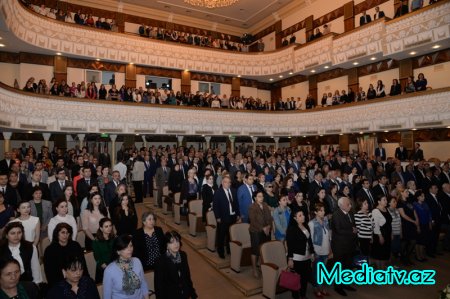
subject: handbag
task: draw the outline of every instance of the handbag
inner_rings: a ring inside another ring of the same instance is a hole
[[[287,269],[281,271],[279,279],[279,285],[280,287],[294,291],[298,291],[301,287],[300,282],[300,275]]]

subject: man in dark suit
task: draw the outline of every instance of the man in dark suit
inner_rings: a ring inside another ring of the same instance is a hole
[[[418,161],[420,161],[424,159],[424,156],[423,151],[420,147],[420,143],[415,143],[415,148],[411,155],[410,159],[417,162]]]
[[[114,208],[118,202],[117,199],[117,195],[116,190],[117,186],[121,183],[120,180],[120,172],[116,170],[117,171],[113,171],[112,176],[112,180],[105,185],[104,190],[104,197],[105,203],[107,207],[110,207],[110,210],[114,210]]]
[[[100,165],[104,166],[105,167],[111,167],[111,157],[108,152],[107,148],[105,147],[103,152],[99,155],[99,159],[98,160]]]
[[[360,18],[360,26],[362,26],[363,25],[371,22],[371,18],[370,15],[367,15],[366,11],[363,11],[362,16]]]
[[[370,183],[368,179],[363,179],[362,182],[362,187],[358,192],[356,196],[356,198],[362,198],[368,201],[369,210],[370,212],[376,205],[376,199],[371,190],[370,189]]]
[[[12,159],[11,158],[11,153],[9,152],[5,152],[5,157],[4,159],[0,161],[0,172],[8,173],[11,168],[11,166],[16,162]]]
[[[89,193],[89,187],[96,184],[91,176],[91,170],[88,166],[83,169],[83,178],[78,181],[77,184],[77,198],[79,203],[81,203],[84,198],[88,197]]]
[[[228,177],[224,177],[222,181],[222,186],[214,193],[213,204],[213,211],[215,215],[217,223],[217,250],[219,257],[223,259],[225,258],[224,251],[224,246],[227,245],[227,250],[229,253],[229,243],[230,239],[229,234],[229,229],[231,225],[237,222],[240,222],[240,215],[239,208],[236,191],[233,189],[231,189],[231,179]]]
[[[383,149],[381,142],[379,145],[378,143],[378,147],[375,150],[375,157],[380,157],[382,161],[385,161],[386,159],[386,152],[384,148]]]
[[[331,242],[331,246],[335,262],[340,262],[342,266],[342,269],[351,269],[355,248],[356,248],[357,232],[354,219],[351,213],[351,203],[349,198],[345,197],[341,197],[338,201],[338,207],[333,214],[331,224],[331,229],[333,233],[333,237]],[[336,284],[335,287],[335,291],[342,296],[347,296],[345,290],[354,291],[356,290],[348,285]]]
[[[314,199],[319,190],[323,188],[322,183],[323,176],[321,172],[320,171],[316,171],[314,175],[314,181],[311,182],[309,187],[308,198],[310,201]]]
[[[385,17],[385,15],[383,11],[380,11],[379,7],[377,5],[375,8],[374,20],[377,20],[381,18]]]
[[[170,169],[167,165],[167,162],[165,158],[161,159],[161,167],[159,167],[156,171],[155,180],[155,184],[158,191],[158,195],[156,203],[157,203],[158,207],[162,208],[162,199],[163,187],[168,186],[168,182],[170,173]]]
[[[41,181],[41,172],[35,169],[32,173],[31,178],[31,182],[27,184],[24,188],[24,198],[21,200],[27,200],[27,201],[32,199],[32,195],[34,191],[34,187],[39,186],[42,191],[42,198],[46,200],[50,200],[50,192],[47,184],[39,182]]]
[[[443,165],[442,170],[439,176],[439,181],[440,179],[441,184],[450,183],[450,179],[449,164],[448,162],[447,162]]]
[[[396,148],[395,153],[395,158],[401,161],[407,160],[408,156],[407,150],[403,145],[401,141],[399,144],[399,147]]]
[[[143,196],[146,197],[150,194],[151,195],[152,194],[153,186],[153,177],[151,174],[151,168],[150,157],[149,155],[145,155],[144,158],[144,165],[145,169],[144,173],[143,192]]]
[[[386,185],[387,183],[387,179],[386,175],[382,174],[378,176],[378,184],[374,187],[372,189],[372,193],[374,197],[375,201],[379,196],[384,196],[388,197],[389,195],[389,191]]]
[[[49,185],[50,193],[50,199],[53,204],[59,199],[64,197],[64,188],[70,184],[70,181],[66,180],[66,173],[64,168],[61,168],[57,170],[56,176],[56,180]]]
[[[404,186],[406,186],[406,183],[403,172],[402,167],[401,165],[396,165],[395,167],[395,171],[391,174],[391,178],[390,180],[391,184],[396,184],[396,182],[401,181]]]
[[[17,193],[8,183],[8,177],[7,173],[2,172],[1,174],[0,172],[0,192],[2,192],[5,204],[13,206],[14,211],[18,204],[18,198]]]
[[[441,227],[441,218],[443,211],[443,207],[437,196],[439,190],[437,184],[432,184],[428,190],[429,191],[425,199],[428,206],[429,206],[432,218],[432,226],[430,240],[429,244],[426,248],[427,254],[433,258],[437,252],[437,246],[439,238]]]

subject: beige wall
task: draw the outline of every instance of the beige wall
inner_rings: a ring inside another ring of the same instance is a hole
[[[272,51],[276,49],[276,36],[275,32],[273,32],[263,37],[262,39],[265,46],[264,51]]]
[[[423,73],[428,82],[428,86],[432,87],[434,89],[438,88],[449,87],[450,77],[450,62],[445,62],[447,63],[443,63],[416,69],[414,71],[414,76],[417,80],[418,73]]]
[[[395,14],[394,5],[394,0],[390,0],[380,5],[379,4],[380,10],[384,12],[386,17],[392,19],[393,19]],[[360,25],[360,18],[362,15],[362,13],[355,15],[355,27],[359,27]],[[367,10],[367,15],[370,15],[372,22],[374,20],[375,8],[370,8],[372,9]],[[355,5],[361,2],[364,2],[364,0],[359,0],[354,2]]]
[[[14,86],[14,80],[17,79],[19,83],[20,84],[20,73],[19,64],[1,63],[0,64],[0,70],[1,68],[0,75],[0,82],[2,82],[10,86]],[[20,85],[20,87],[21,88],[25,87],[24,86],[24,85]]]
[[[344,19],[343,15],[342,17],[336,19],[328,23],[327,24],[330,29],[331,32],[340,34],[345,32]],[[323,26],[320,27],[321,32],[323,32]]]
[[[334,95],[335,90],[339,90],[341,92],[343,89],[347,91],[348,89],[348,76],[343,76],[337,78],[317,83],[318,91],[318,102],[320,103],[323,93],[327,93],[330,92]]]
[[[257,89],[257,97],[263,101],[269,101],[270,104],[271,98],[271,91],[269,90],[265,90]]]
[[[53,66],[38,65],[21,63],[19,66],[19,71],[20,77],[19,84],[21,88],[23,88],[30,77],[34,77],[36,82],[37,83],[38,83],[40,79],[44,79],[49,83],[53,77],[54,76],[53,67]]]
[[[282,93],[282,99],[284,100],[289,97],[293,97],[297,100],[297,97],[301,97],[302,100],[305,100],[307,95],[309,92],[309,83],[310,82],[306,81],[304,82],[298,83],[294,85],[283,87],[282,88],[281,95]]]
[[[241,96],[249,97],[253,97],[255,100],[258,96],[258,90],[257,88],[241,86],[240,88],[240,92]]]
[[[382,80],[384,85],[385,85],[385,90],[386,94],[389,94],[393,79],[398,79],[399,77],[399,69],[393,69],[387,71],[376,73],[371,75],[363,76],[359,78],[359,86],[363,88],[364,91],[367,91],[369,84],[373,84],[375,88],[378,80]]]

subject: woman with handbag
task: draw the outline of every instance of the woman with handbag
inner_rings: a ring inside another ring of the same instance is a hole
[[[299,210],[292,214],[293,217],[291,223],[290,223],[286,233],[286,238],[288,250],[288,268],[293,269],[296,273],[300,275],[300,283],[301,287],[299,291],[292,291],[292,297],[296,299],[302,298],[302,299],[306,298],[307,285],[310,280],[311,282],[312,270],[311,264],[314,259],[314,246],[312,242],[309,226],[305,222],[305,216],[303,210]]]

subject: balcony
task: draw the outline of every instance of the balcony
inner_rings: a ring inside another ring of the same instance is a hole
[[[36,95],[17,90],[0,83],[0,127],[10,130],[26,131],[84,133],[192,135],[211,135],[215,136],[246,135],[273,137],[350,133],[384,131],[387,127],[391,130],[403,130],[415,128],[446,127],[450,125],[450,88],[440,89],[405,95],[312,110],[288,112],[253,112],[242,110],[214,109],[210,108],[194,108],[182,106],[168,106],[67,98]]]

